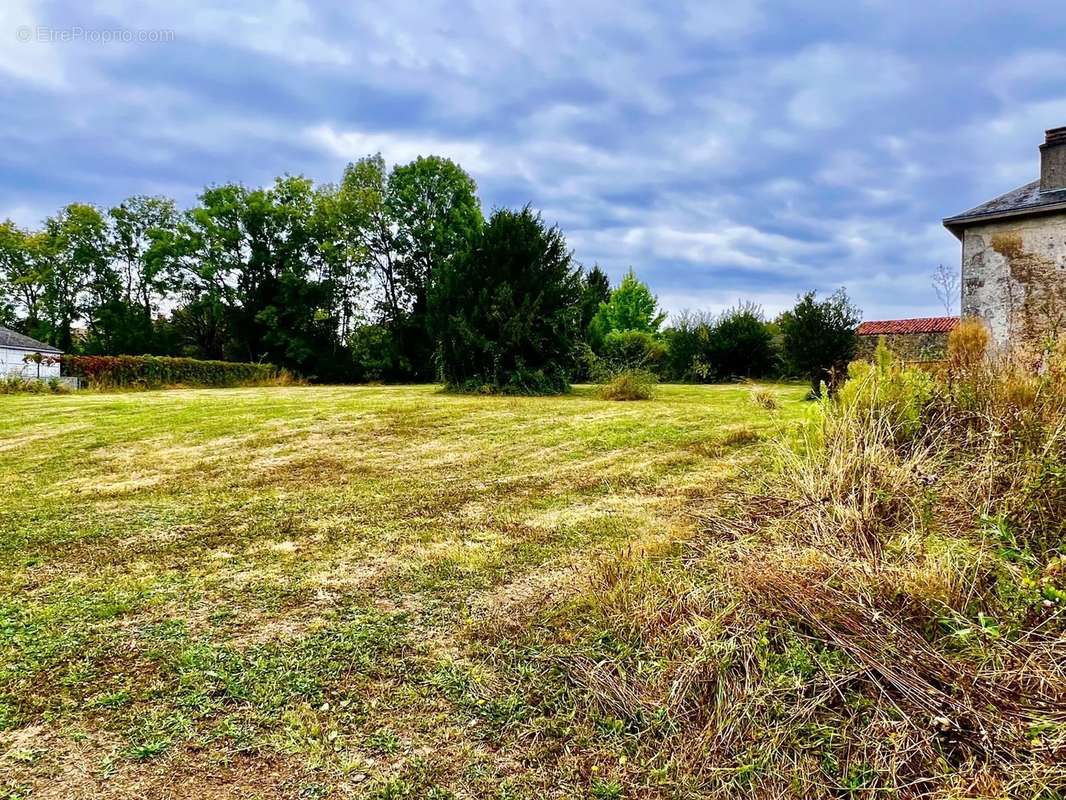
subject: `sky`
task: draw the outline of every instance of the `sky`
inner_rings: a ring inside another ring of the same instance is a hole
[[[674,0],[670,2],[461,0],[375,3],[238,0],[222,4],[146,0],[0,1],[0,216],[31,227],[73,200],[110,206],[133,194],[165,194],[188,208],[205,185],[234,181],[257,187],[286,172],[336,182],[347,162],[377,151],[391,164],[430,154],[451,157],[475,178],[485,210],[531,204],[562,229],[580,264],[598,263],[617,281],[631,265],[667,308],[720,311],[739,301],[756,301],[772,316],[809,288],[824,294],[844,285],[867,319],[944,314],[930,281],[937,263],[958,266],[960,246],[939,221],[1038,177],[1038,147],[1045,129],[1066,124],[1066,45],[1060,0],[936,0],[920,3],[909,0]]]

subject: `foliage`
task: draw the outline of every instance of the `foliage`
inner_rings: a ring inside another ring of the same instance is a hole
[[[106,211],[75,202],[45,221],[40,231],[25,231],[7,220],[0,228],[0,321],[74,354],[147,353],[249,361],[269,360],[321,380],[351,379],[360,373],[347,346],[352,330],[364,322],[386,328],[396,354],[391,369],[402,378],[428,380],[434,373],[426,307],[427,286],[432,269],[454,258],[483,223],[474,181],[454,162],[438,157],[419,158],[389,171],[380,156],[370,156],[348,166],[339,185],[315,185],[303,176],[281,176],[270,187],[251,189],[233,183],[205,187],[195,206],[181,213],[168,198],[135,196]]]
[[[921,428],[923,419],[935,396],[935,381],[929,373],[919,369],[906,369],[898,361],[882,339],[877,346],[873,362],[855,361],[848,366],[848,378],[838,391],[836,400],[840,407],[867,416],[874,414],[879,415],[894,437],[902,441],[910,441]]]
[[[649,332],[629,329],[610,332],[605,338],[601,346],[601,359],[606,367],[613,372],[632,370],[656,371],[666,356],[666,347],[660,339]]]
[[[669,326],[663,333],[663,338],[667,348],[665,371],[671,380],[684,381],[704,382],[714,377],[708,354],[714,318],[706,313],[695,313],[686,310],[674,315]]]
[[[549,227],[528,206],[520,211],[497,210],[464,254],[440,268],[430,288],[429,305],[439,349],[439,364],[445,381],[454,388],[481,389],[507,393],[551,393],[565,391],[576,354],[581,295],[580,273],[574,268],[561,231]]]
[[[750,303],[742,303],[715,317],[705,313],[682,312],[674,317],[662,336],[669,349],[665,359],[664,372],[671,380],[706,382],[712,380],[765,377],[773,372],[778,356],[770,326],[766,323],[758,306]]]
[[[704,355],[719,379],[764,377],[770,373],[774,360],[774,355],[771,344],[771,335],[767,328],[760,306],[750,303],[744,303],[725,311],[715,321],[709,333]]]
[[[0,376],[0,394],[65,394],[71,391],[70,386],[56,378],[43,379],[27,378],[16,375]]]
[[[791,373],[810,379],[812,392],[816,396],[821,394],[821,386],[824,381],[832,388],[836,379],[855,355],[857,344],[856,329],[860,320],[860,313],[842,289],[822,301],[817,301],[815,292],[809,292],[802,296],[793,309],[783,314],[778,321],[783,335],[783,354]]]
[[[356,379],[362,381],[380,381],[401,380],[410,373],[410,367],[404,361],[402,355],[398,352],[396,339],[392,336],[388,327],[382,324],[368,324],[356,327],[349,336],[348,343],[356,373]]]
[[[610,333],[618,331],[637,331],[656,335],[665,317],[664,313],[659,312],[657,300],[646,285],[637,279],[632,267],[618,286],[611,292],[610,297],[606,302],[602,302],[590,323],[589,337],[594,349],[598,349]]]
[[[608,276],[598,265],[594,265],[590,270],[583,275],[583,281],[581,305],[581,316],[580,329],[584,335],[588,336],[589,326],[601,306],[609,301],[611,294],[610,281]]]
[[[600,396],[605,400],[624,401],[651,400],[655,394],[655,387],[658,381],[655,374],[645,369],[627,368],[616,373],[605,383],[600,388]]]
[[[280,376],[277,368],[271,364],[210,361],[185,358],[146,356],[90,356],[66,355],[61,358],[65,373],[85,378],[93,388],[157,388],[171,386],[201,386],[210,387],[258,385],[274,382]]]

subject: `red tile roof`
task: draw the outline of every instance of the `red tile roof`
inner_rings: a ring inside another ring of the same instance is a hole
[[[896,320],[874,321],[868,321],[861,323],[856,333],[861,336],[876,335],[941,333],[950,332],[959,322],[959,317],[931,317]]]

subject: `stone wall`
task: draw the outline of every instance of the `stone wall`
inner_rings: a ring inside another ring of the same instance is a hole
[[[900,359],[906,361],[936,361],[944,359],[946,355],[948,333],[932,333],[893,334],[885,335],[863,335],[858,337],[858,358],[871,359],[879,341],[883,339],[890,350]]]
[[[989,326],[996,344],[1039,342],[1066,332],[1066,213],[1019,220],[994,222],[968,228],[964,232],[962,266],[962,315],[982,318]]]

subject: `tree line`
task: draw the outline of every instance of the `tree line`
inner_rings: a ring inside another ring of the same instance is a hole
[[[319,381],[444,381],[454,386],[520,392],[560,391],[600,369],[648,368],[671,380],[705,380],[787,374],[819,375],[843,358],[825,336],[803,335],[821,349],[812,368],[798,351],[799,337],[789,334],[806,311],[822,314],[824,332],[836,324],[846,351],[858,318],[843,294],[820,302],[808,294],[791,313],[769,323],[754,305],[742,305],[716,318],[685,312],[668,327],[652,293],[631,271],[614,289],[600,267],[585,269],[574,260],[560,228],[548,226],[532,208],[496,210],[485,220],[474,180],[452,160],[430,155],[389,169],[379,154],[349,164],[338,182],[318,185],[305,177],[285,175],[263,189],[231,183],[206,187],[194,206],[181,212],[169,197],[134,196],[109,209],[73,202],[31,231],[8,221],[0,224],[0,322],[68,352],[95,355],[142,354],[272,363]]]

